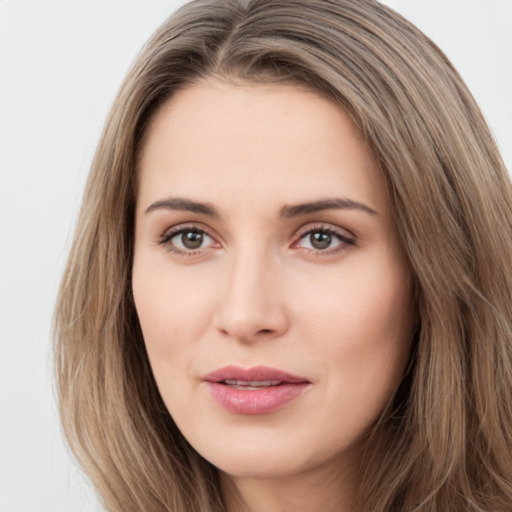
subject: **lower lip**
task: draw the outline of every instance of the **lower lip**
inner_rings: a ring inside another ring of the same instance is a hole
[[[231,412],[239,414],[254,415],[269,413],[277,410],[290,402],[301,394],[308,387],[309,383],[305,382],[301,383],[288,383],[275,386],[271,386],[255,390],[247,390],[230,387],[221,383],[211,382],[207,382],[208,387],[214,399],[222,406]]]

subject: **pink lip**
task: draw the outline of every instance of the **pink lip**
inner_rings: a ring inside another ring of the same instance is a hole
[[[212,396],[218,403],[231,412],[240,414],[253,415],[269,413],[282,407],[297,397],[311,384],[308,379],[280,370],[263,366],[258,366],[247,369],[234,366],[228,366],[209,373],[203,378],[207,385]],[[265,381],[281,381],[278,385],[265,386],[260,389],[243,389],[244,386],[234,387],[224,383],[229,380],[246,382]]]

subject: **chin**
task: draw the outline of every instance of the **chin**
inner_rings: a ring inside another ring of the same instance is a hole
[[[235,454],[231,457],[210,460],[220,471],[232,477],[241,478],[273,479],[289,477],[308,470],[308,466],[307,462],[302,460],[296,460],[292,457],[288,458],[275,453],[270,454],[259,454],[252,457],[238,456]]]
[[[237,478],[284,478],[300,474],[304,474],[324,467],[334,471],[345,465],[346,461],[353,460],[355,446],[351,448],[351,442],[333,449],[333,443],[315,443],[314,440],[294,439],[293,433],[288,432],[278,436],[268,431],[260,431],[257,435],[249,436],[237,440],[233,432],[224,438],[216,437],[216,444],[211,444],[213,437],[202,437],[200,443],[192,443],[198,453],[225,474]],[[210,440],[210,444],[205,443]]]

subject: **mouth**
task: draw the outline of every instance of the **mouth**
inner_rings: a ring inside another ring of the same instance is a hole
[[[253,390],[259,390],[263,388],[267,388],[271,386],[275,386],[282,385],[284,382],[277,380],[253,381],[231,380],[226,380],[219,382],[234,389],[240,389],[248,391]]]
[[[285,383],[294,384],[309,382],[307,378],[301,377],[282,370],[265,366],[257,366],[246,369],[235,366],[226,366],[208,374],[204,377],[204,381],[217,383],[221,382],[227,385],[234,385],[255,387],[264,386],[273,386]]]
[[[207,374],[203,379],[207,385],[213,399],[224,408],[233,413],[252,415],[269,413],[280,409],[299,396],[310,386],[311,382],[307,379],[278,369],[261,366],[245,369],[234,366],[228,366]]]

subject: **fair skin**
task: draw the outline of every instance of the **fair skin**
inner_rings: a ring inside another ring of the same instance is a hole
[[[194,449],[221,470],[221,483],[229,512],[326,511],[350,511],[357,486],[356,467],[366,435],[394,393],[407,364],[414,319],[410,271],[398,237],[384,181],[373,156],[346,113],[330,101],[300,86],[231,84],[211,78],[180,91],[159,110],[148,126],[140,153],[133,280],[133,293],[150,361],[160,392],[169,412]],[[208,376],[220,369],[235,366],[243,371],[263,366],[300,376],[301,383],[288,383],[292,394],[283,401],[272,401],[285,382],[208,382]],[[229,399],[217,399],[214,388]]]

